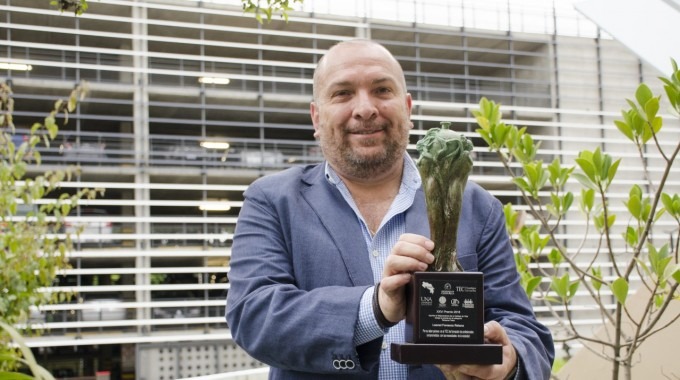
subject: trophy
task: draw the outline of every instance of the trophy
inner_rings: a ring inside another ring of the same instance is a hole
[[[484,344],[484,317],[483,276],[482,272],[464,272],[457,258],[456,245],[459,219],[464,191],[472,165],[471,153],[473,145],[466,137],[449,129],[450,123],[442,122],[441,127],[428,130],[424,138],[417,142],[417,149],[420,154],[417,163],[424,189],[431,237],[435,244],[433,252],[435,259],[426,272],[414,272],[406,289],[407,308],[406,323],[406,343],[391,343],[391,359],[404,364],[502,364],[502,346],[498,344]]]

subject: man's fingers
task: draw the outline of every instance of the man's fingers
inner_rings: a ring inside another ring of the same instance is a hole
[[[411,275],[408,273],[399,273],[382,279],[380,284],[381,289],[387,294],[391,297],[395,291],[400,291],[404,285],[405,285],[410,281]]]
[[[400,236],[399,242],[406,242],[414,244],[422,247],[429,251],[434,250],[434,242],[424,236],[416,234],[409,233],[405,233]]]
[[[378,290],[378,303],[382,312],[384,317],[391,321],[396,321],[404,317],[405,311],[405,285],[411,280],[411,273],[418,271],[423,271],[427,269],[429,263],[433,262],[434,257],[430,252],[434,247],[434,243],[429,239],[423,236],[415,234],[402,234],[399,239],[392,249],[390,254],[386,259],[383,271],[383,275]]]
[[[459,365],[439,364],[441,365],[436,365],[442,372],[447,380],[469,380],[473,378],[468,375],[464,374],[459,371]]]
[[[395,254],[387,257],[385,264],[384,273],[384,277],[390,276],[395,274],[407,272],[422,271],[427,269],[428,264],[416,258],[409,256],[404,256]]]
[[[486,323],[484,327],[484,337],[487,342],[500,344],[507,345],[511,343],[504,328],[496,321],[491,321]]]
[[[422,271],[427,269],[427,265],[434,261],[434,257],[430,252],[434,247],[434,243],[423,236],[414,234],[403,234],[393,248],[391,253],[388,257],[386,261],[383,273],[385,277],[398,273],[418,271]]]

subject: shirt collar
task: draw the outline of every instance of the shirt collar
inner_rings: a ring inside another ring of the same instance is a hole
[[[406,153],[404,153],[404,169],[402,174],[401,185],[402,190],[405,187],[414,190],[418,189],[421,185],[421,179],[417,168],[412,158]],[[327,161],[324,161],[325,167],[325,176],[329,183],[336,186],[342,181],[338,174],[334,170]]]

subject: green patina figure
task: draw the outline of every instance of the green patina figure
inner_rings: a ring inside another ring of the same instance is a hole
[[[428,271],[437,271],[452,272],[464,271],[457,258],[456,246],[458,226],[464,192],[469,174],[472,168],[473,164],[470,154],[473,148],[472,143],[465,136],[449,129],[450,122],[441,122],[441,128],[435,128],[428,130],[424,138],[417,142],[416,147],[420,155],[416,163],[421,176],[425,195],[432,242],[436,243],[433,253],[435,261],[428,267]]]

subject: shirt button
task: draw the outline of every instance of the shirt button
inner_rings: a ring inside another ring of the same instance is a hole
[[[378,257],[379,256],[379,252],[378,250],[374,250],[372,253],[372,254],[374,257]]]
[[[388,348],[388,344],[387,342],[383,342],[382,345],[382,349],[385,350]]]

